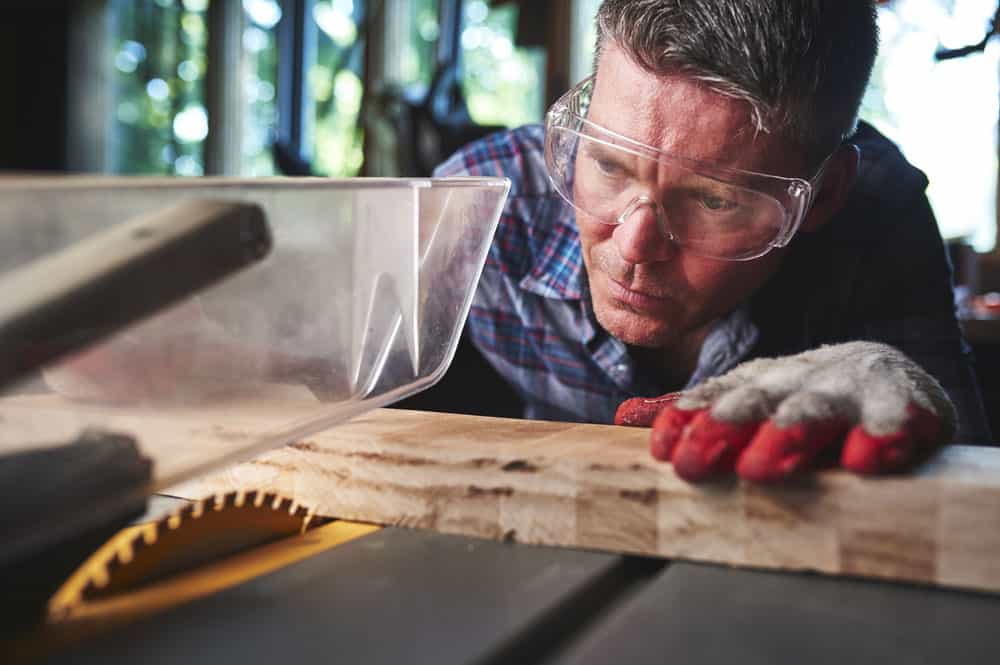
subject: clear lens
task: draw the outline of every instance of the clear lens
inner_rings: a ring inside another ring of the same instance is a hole
[[[552,181],[560,195],[581,213],[595,221],[610,224],[624,223],[636,200],[654,201],[662,225],[676,243],[697,254],[714,258],[741,260],[757,257],[790,238],[806,207],[811,188],[804,181],[720,168],[669,155],[606,130],[584,119],[590,87],[579,86],[550,110],[546,130],[546,161]]]

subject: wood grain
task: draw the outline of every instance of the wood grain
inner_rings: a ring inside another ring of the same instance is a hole
[[[252,486],[289,493],[330,516],[527,543],[588,548],[753,567],[879,578],[1000,593],[1000,449],[952,445],[911,475],[871,479],[831,470],[783,487],[764,487],[734,480],[696,487],[678,478],[669,465],[655,462],[647,453],[648,430],[605,426],[538,422],[390,410],[380,410],[227,471],[198,479],[178,491],[188,497]]]
[[[254,489],[284,493],[330,517],[527,543],[586,548],[753,567],[869,577],[1000,593],[1000,449],[953,445],[908,476],[868,479],[830,470],[782,487],[763,487],[734,480],[695,487],[678,478],[668,464],[657,463],[647,452],[648,429],[489,418],[397,410],[376,410],[326,431],[167,491],[192,500],[215,492]],[[207,423],[203,412],[135,423],[145,450],[169,470],[193,450],[227,452],[237,432],[245,445],[255,431],[266,432],[295,410],[257,407],[240,416],[239,409],[228,409],[225,422]],[[13,412],[0,404],[0,413],[11,425]]]

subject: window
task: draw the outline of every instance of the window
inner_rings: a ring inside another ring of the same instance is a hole
[[[571,69],[571,80],[573,85],[591,74],[593,69],[593,61],[597,33],[595,19],[601,0],[575,0],[573,7],[573,22],[572,26],[570,63]]]
[[[275,128],[277,124],[277,70],[278,62],[277,27],[283,16],[281,7],[276,0],[243,0],[243,26],[240,46],[242,51],[241,66],[242,94],[245,101],[245,113],[243,118],[240,163],[240,174],[250,176],[274,175],[276,171],[271,146],[275,138]]]
[[[157,0],[153,2],[137,3],[132,0],[113,0],[111,4],[113,57],[111,143],[109,169],[115,173],[199,175],[203,172],[203,149],[208,130],[208,122],[204,99],[204,79],[206,64],[206,11],[209,0]]]
[[[358,174],[363,162],[363,132],[358,122],[363,92],[364,66],[363,40],[359,30],[365,20],[364,3],[354,0],[319,0],[312,6],[310,31],[318,28],[314,61],[307,63],[307,84],[313,107],[312,136],[304,136],[306,144],[312,146],[314,168],[321,173],[333,176],[352,176]]]
[[[364,125],[374,121],[376,97],[389,89],[399,91],[407,89],[418,98],[426,91],[433,74],[437,41],[440,35],[439,0],[396,0],[390,3],[366,2],[359,0],[317,0],[311,10],[311,23],[306,29],[316,31],[315,60],[308,62],[307,91],[313,111],[307,121],[311,135],[302,137],[311,155],[314,170],[326,175],[351,176],[360,174],[365,158]],[[379,81],[374,90],[365,90],[366,81]],[[369,105],[367,118],[362,118],[362,107]],[[365,66],[374,66],[376,70],[367,74]]]
[[[320,175],[349,176],[361,174],[366,151],[380,146],[363,135],[380,103],[390,110],[419,107],[439,67],[446,66],[458,75],[472,121],[485,125],[516,125],[540,121],[544,112],[545,49],[516,46],[519,3],[489,3],[479,0],[106,0],[107,21],[92,26],[77,48],[102,74],[78,85],[77,104],[96,99],[87,109],[111,108],[111,121],[90,123],[87,146],[79,139],[71,150],[87,168],[119,173],[184,175],[217,174],[256,176],[302,172],[306,167]]]
[[[872,81],[862,108],[862,116],[898,144],[909,160],[927,174],[930,183],[927,191],[944,237],[968,239],[979,252],[992,249],[996,237],[998,70],[998,43],[990,40],[984,52],[936,63],[934,55],[938,47],[955,48],[981,41],[997,5],[995,0],[898,0],[887,7],[879,7],[881,46]]]
[[[512,3],[490,8],[484,0],[472,0],[465,3],[461,43],[464,91],[470,116],[477,124],[514,126],[540,121],[544,113],[544,52],[540,49],[527,49],[514,46],[517,23],[517,4]]]
[[[383,78],[395,84],[422,92],[426,90],[432,78],[436,56],[435,52],[441,29],[440,18],[440,0],[398,0],[393,3],[386,22],[386,59]]]

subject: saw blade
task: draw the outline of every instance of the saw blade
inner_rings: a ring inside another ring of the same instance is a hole
[[[149,585],[250,548],[303,532],[309,528],[330,521],[325,518],[317,518],[313,511],[288,498],[272,493],[249,491],[217,495],[187,505],[155,521],[125,529],[100,548],[74,573],[53,597],[49,605],[50,616],[58,617],[83,603],[106,598]]]

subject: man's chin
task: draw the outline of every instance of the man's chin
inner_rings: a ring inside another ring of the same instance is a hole
[[[636,312],[624,307],[595,306],[595,312],[598,322],[608,333],[628,345],[646,348],[657,348],[669,345],[674,339],[676,335],[676,329],[661,319],[640,312]]]

